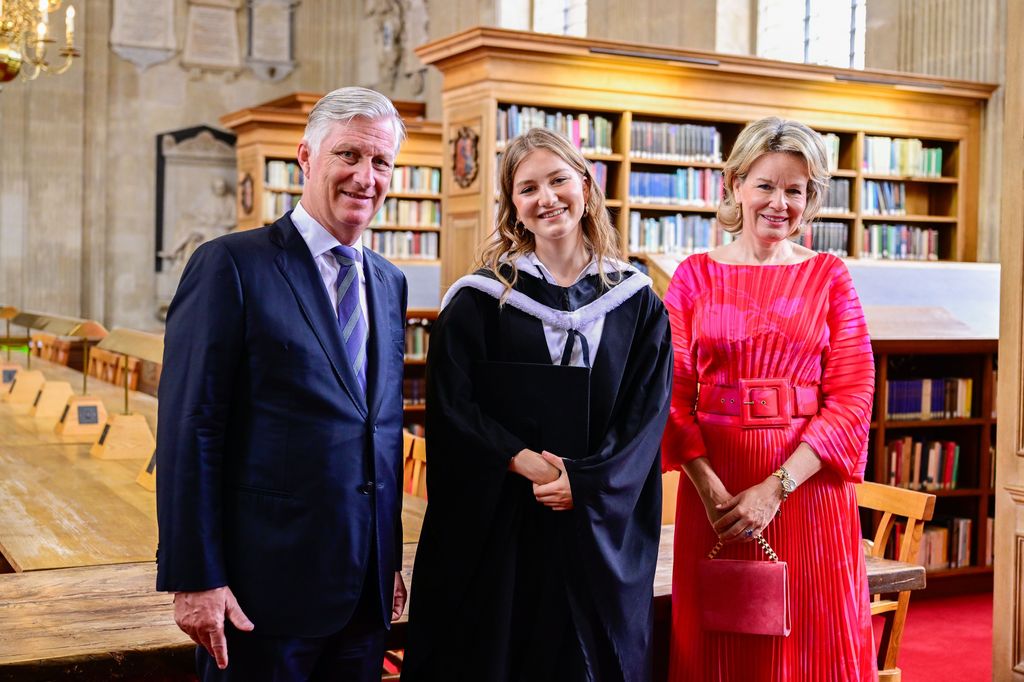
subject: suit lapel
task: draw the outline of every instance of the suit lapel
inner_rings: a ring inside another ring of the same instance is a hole
[[[338,326],[337,313],[331,308],[330,301],[308,246],[286,215],[273,226],[279,231],[282,249],[275,262],[291,288],[301,311],[312,329],[328,358],[337,378],[362,415],[366,417],[366,402],[347,357]]]
[[[369,365],[367,369],[367,392],[370,405],[369,414],[375,417],[379,410],[386,388],[388,346],[391,336],[391,330],[388,323],[389,301],[393,300],[390,288],[377,261],[378,255],[364,248],[364,265],[367,288],[367,302],[369,310],[369,325],[370,333],[368,353]]]

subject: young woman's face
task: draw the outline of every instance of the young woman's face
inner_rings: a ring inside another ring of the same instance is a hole
[[[514,174],[512,188],[512,201],[518,218],[533,235],[538,243],[577,237],[581,228],[580,223],[589,193],[589,188],[583,177],[558,155],[543,149],[536,149],[528,154],[519,164]]]

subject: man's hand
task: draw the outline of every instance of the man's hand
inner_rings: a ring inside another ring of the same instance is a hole
[[[210,590],[195,592],[177,592],[174,597],[175,621],[179,628],[200,646],[204,647],[215,660],[218,668],[225,669],[228,664],[228,653],[224,629],[225,615],[238,630],[249,632],[254,629],[254,625],[243,613],[230,589],[225,586]]]
[[[545,461],[559,472],[559,476],[553,481],[540,485],[534,483],[533,490],[537,501],[556,511],[570,510],[574,507],[570,483],[563,461],[560,457],[544,450],[541,455]]]
[[[391,618],[392,623],[396,621],[403,615],[407,599],[407,592],[403,577],[400,571],[396,571],[395,575],[393,607]]]

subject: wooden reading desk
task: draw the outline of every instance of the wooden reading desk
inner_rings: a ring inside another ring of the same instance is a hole
[[[188,674],[194,670],[193,643],[174,625],[170,595],[153,591],[156,569],[153,562],[57,570],[0,576],[0,622],[4,623],[4,645],[0,650],[0,680],[32,681],[65,677],[72,673],[79,680],[110,680],[158,672],[164,675]],[[655,585],[655,637],[656,679],[663,679],[667,664],[670,623],[673,526],[663,526]],[[924,567],[868,558],[869,585],[872,594],[925,587]],[[408,496],[403,513],[408,537],[420,527],[411,528],[417,518],[421,521],[425,502]],[[392,627],[389,648],[403,648],[406,631],[407,615]],[[406,542],[403,560],[403,573],[410,586],[416,542]]]

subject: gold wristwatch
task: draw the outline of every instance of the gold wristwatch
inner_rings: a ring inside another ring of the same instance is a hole
[[[782,492],[782,502],[785,502],[789,495],[794,492],[797,486],[796,482],[791,477],[788,471],[782,465],[771,475],[777,477],[780,481]]]

